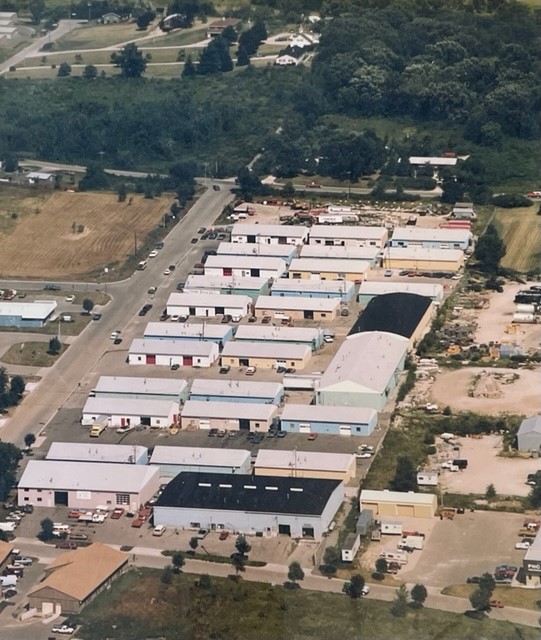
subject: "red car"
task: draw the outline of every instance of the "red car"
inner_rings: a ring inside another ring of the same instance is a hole
[[[227,531],[221,531],[219,535],[219,540],[223,541],[227,539],[229,536],[229,532]]]
[[[121,517],[124,513],[124,509],[122,508],[116,508],[112,511],[111,515],[111,519],[120,519]]]
[[[499,600],[491,600],[490,603],[490,607],[495,608],[503,608],[504,606],[504,604]]]
[[[132,521],[131,526],[131,527],[136,528],[141,528],[144,522],[143,520],[139,518],[136,518]]]
[[[317,439],[317,433],[310,433],[308,437],[309,442],[310,441],[313,441]]]
[[[313,181],[306,185],[308,189],[309,188],[321,188],[321,184]]]

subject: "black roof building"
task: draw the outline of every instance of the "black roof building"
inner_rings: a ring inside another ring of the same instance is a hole
[[[430,307],[432,302],[431,298],[411,293],[390,293],[374,297],[369,303],[350,331],[349,335],[365,332],[376,331],[391,333],[410,339]]]
[[[214,510],[228,510],[263,513],[301,514],[317,516],[322,514],[331,496],[341,482],[340,480],[227,474],[183,472],[170,481],[156,502],[155,507],[170,507]]]

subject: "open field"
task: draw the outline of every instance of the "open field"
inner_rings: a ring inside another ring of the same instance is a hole
[[[121,24],[83,26],[75,29],[56,41],[55,46],[55,50],[90,49],[111,46],[120,43],[141,38],[142,37],[148,35],[148,31],[138,31],[135,23],[119,23]]]
[[[352,601],[345,596],[300,590],[293,592],[263,584],[231,581],[212,577],[210,590],[195,586],[193,575],[173,575],[172,585],[166,586],[160,582],[160,571],[132,570],[114,583],[113,587],[90,604],[80,618],[86,625],[77,635],[83,639],[122,638],[136,639],[157,636],[175,638],[213,638],[244,640],[255,637],[265,640],[367,639],[376,637],[380,640],[456,639],[480,637],[489,637],[494,640],[529,640],[537,637],[535,629],[488,619],[481,622],[469,619],[462,615],[446,613],[430,609],[411,611],[399,622],[389,613],[389,603],[374,601]]]
[[[49,343],[48,342],[30,342],[15,344],[2,356],[2,360],[5,364],[29,366],[40,367],[51,367],[69,346],[64,344],[58,355],[50,355],[48,352]]]
[[[25,199],[15,226],[0,234],[2,249],[0,256],[0,272],[4,277],[43,278],[63,278],[79,276],[112,263],[121,263],[133,253],[135,234],[140,245],[149,232],[159,224],[170,203],[168,196],[145,200],[141,194],[133,196],[132,204],[118,203],[116,193],[75,193],[55,191],[40,200],[38,205],[33,201],[29,203]],[[84,230],[74,233],[74,226]]]
[[[493,594],[493,597],[502,601],[505,606],[512,606],[534,610],[540,610],[536,603],[540,600],[540,593],[538,589],[526,589],[511,587],[497,586]],[[455,584],[441,590],[443,594],[457,597],[468,598],[473,591],[477,588],[477,585],[463,584]]]
[[[536,215],[539,207],[537,203],[530,207],[511,209],[496,208],[494,221],[508,250],[502,261],[502,266],[522,272],[527,272],[535,269],[539,270],[541,259],[541,216]]]

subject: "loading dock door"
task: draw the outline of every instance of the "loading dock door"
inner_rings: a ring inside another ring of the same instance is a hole
[[[302,527],[302,537],[305,538],[314,538],[314,529],[312,526],[306,525]]]
[[[140,424],[146,426],[151,426],[151,418],[146,416],[141,416],[140,420]]]
[[[351,427],[347,425],[340,425],[339,430],[340,428],[340,435],[350,436],[351,434]]]
[[[308,423],[300,423],[299,426],[299,432],[302,433],[310,433],[311,429],[311,425]]]
[[[55,506],[68,506],[68,492],[64,491],[55,491],[54,494],[54,500]]]
[[[313,320],[314,318],[314,312],[311,310],[305,310],[303,315],[304,319]]]
[[[278,533],[281,534],[291,536],[291,529],[290,525],[282,524],[278,524]]]
[[[183,366],[192,366],[193,364],[193,357],[189,356],[183,356]]]
[[[239,419],[239,429],[244,430],[250,430],[250,421],[247,419]]]
[[[156,355],[152,355],[148,354],[146,357],[146,364],[150,364],[155,365],[156,363]]]

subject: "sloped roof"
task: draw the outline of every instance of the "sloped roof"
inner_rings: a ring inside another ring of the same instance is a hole
[[[541,434],[541,415],[537,415],[523,420],[521,424],[517,433],[517,436],[521,436],[532,433],[537,433]]]
[[[38,595],[41,590],[45,588],[53,589],[72,598],[82,601],[86,599],[128,561],[128,555],[104,544],[94,543],[89,546],[64,553],[57,557],[47,568],[48,577],[37,585],[28,595]]]
[[[412,336],[433,302],[429,297],[412,293],[397,292],[381,295],[374,298],[370,301],[351,329],[349,335],[374,331],[391,333],[408,338]]]
[[[13,548],[13,545],[9,543],[4,541],[0,541],[0,565],[2,565],[6,560],[12,552]]]
[[[319,389],[323,390],[335,385],[340,385],[341,390],[345,390],[383,393],[406,352],[408,347],[408,339],[391,333],[373,331],[351,335],[345,340],[321,377]]]

